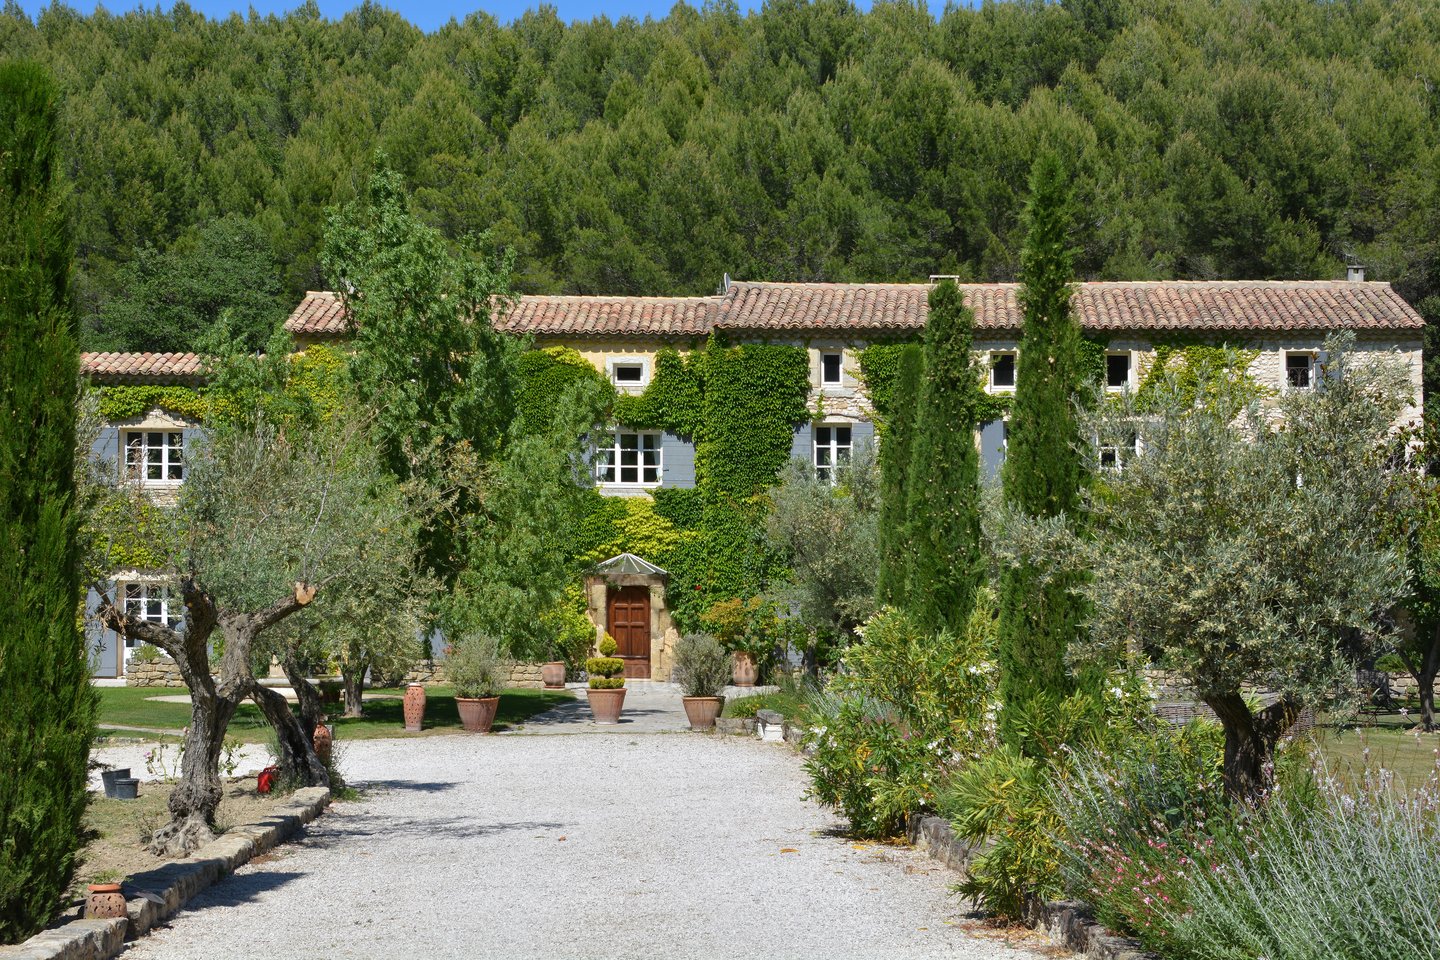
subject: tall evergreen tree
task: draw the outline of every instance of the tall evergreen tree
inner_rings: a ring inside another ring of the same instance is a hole
[[[923,374],[924,355],[918,346],[909,345],[900,352],[897,376],[885,438],[879,452],[881,479],[880,511],[878,525],[879,568],[877,578],[877,598],[880,603],[899,607],[904,605],[906,581],[912,555],[908,516],[908,499],[919,393]]]
[[[1077,512],[1083,472],[1075,405],[1083,379],[1080,358],[1080,327],[1071,303],[1074,252],[1070,244],[1072,197],[1068,176],[1057,154],[1046,152],[1032,166],[1026,214],[1027,236],[1022,255],[1020,301],[1024,317],[1003,481],[1005,500],[1024,515],[1046,517]],[[1066,648],[1079,629],[1083,607],[1065,578],[1044,581],[1034,567],[1022,564],[1003,573],[1000,591],[999,656],[1001,668],[1001,735],[1020,747],[1027,715],[1073,690],[1064,661]]]
[[[85,806],[88,754],[95,723],[95,707],[84,643],[77,620],[80,589],[76,521],[73,510],[79,349],[69,293],[72,246],[60,177],[57,93],[47,73],[36,64],[0,64],[0,653],[0,754],[5,768],[0,777],[0,942],[13,942],[44,926],[56,910],[74,874]]]
[[[954,281],[944,280],[931,290],[924,344],[924,370],[916,418],[907,504],[908,528],[913,555],[906,584],[906,606],[925,629],[963,628],[970,616],[982,573],[979,513],[979,455],[974,439],[978,375],[972,351],[974,319]]]

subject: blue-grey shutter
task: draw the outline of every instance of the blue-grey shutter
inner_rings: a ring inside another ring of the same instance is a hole
[[[851,433],[852,447],[857,450],[863,447],[870,447],[872,455],[875,451],[875,434],[873,422],[865,421],[858,421],[851,425]]]
[[[814,461],[813,440],[813,424],[806,422],[795,427],[790,458],[802,460],[806,465],[813,465]]]
[[[695,448],[693,442],[687,441],[669,432],[661,434],[662,486],[669,488],[693,488],[696,482],[695,471]]]
[[[100,595],[93,587],[87,590],[85,626],[86,644],[93,676],[102,677],[116,677],[120,675],[118,660],[120,653],[120,639],[114,631],[104,627],[95,617],[101,601]]]
[[[206,441],[208,431],[201,427],[182,428],[182,441],[186,475],[188,479],[189,466],[197,454],[198,447]]]
[[[983,477],[986,482],[998,481],[1005,454],[1005,421],[996,419],[982,424],[980,431],[980,448]]]
[[[92,459],[101,466],[105,477],[112,482],[119,483],[121,465],[120,454],[120,428],[107,426],[101,428],[92,445]]]
[[[428,636],[421,632],[417,638],[422,656],[426,653],[427,640],[429,649],[429,660],[440,661],[446,659],[445,652],[447,641],[442,630],[437,627],[432,630]]]

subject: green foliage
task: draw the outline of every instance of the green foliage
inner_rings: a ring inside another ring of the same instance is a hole
[[[98,388],[100,414],[106,421],[114,422],[138,418],[157,408],[180,417],[202,422],[210,415],[210,405],[203,391],[192,387],[169,385],[107,385]]]
[[[770,601],[757,596],[746,600],[736,598],[717,602],[700,615],[700,622],[712,631],[724,648],[730,651],[750,654],[761,664],[773,657],[784,636],[776,605]]]
[[[593,383],[595,391],[613,396],[613,388],[593,365],[571,347],[553,346],[541,349],[527,350],[515,361],[519,385],[516,398],[516,409],[520,429],[527,434],[547,432],[554,421],[560,404],[567,394],[574,391],[580,381]]]
[[[468,635],[457,640],[445,662],[446,676],[454,688],[456,697],[470,699],[496,697],[508,684],[513,662],[503,655],[498,640],[480,635]]]
[[[43,67],[13,60],[0,65],[0,384],[0,585],[0,624],[0,753],[7,768],[0,778],[0,942],[16,943],[45,926],[56,913],[73,878],[81,845],[89,747],[94,732],[96,705],[76,609],[82,595],[74,478],[79,372],[75,321],[69,300],[72,243],[59,149],[59,103],[56,87]]]
[[[688,530],[699,526],[702,521],[704,512],[704,492],[696,488],[661,488],[651,492],[655,513],[678,528]]]
[[[712,339],[704,355],[703,426],[697,437],[696,462],[698,479],[711,499],[749,497],[769,487],[789,459],[795,424],[808,419],[809,363],[804,348],[789,345],[747,344],[727,348]]]
[[[1212,404],[1223,398],[1226,403],[1242,409],[1251,403],[1274,395],[1274,390],[1260,385],[1249,373],[1250,365],[1260,356],[1260,351],[1223,343],[1219,344],[1182,339],[1172,339],[1154,343],[1154,356],[1143,374],[1139,390],[1143,402],[1157,395],[1156,387],[1164,383],[1166,391],[1178,392],[1181,402]]]
[[[898,605],[904,602],[906,583],[913,560],[913,540],[910,534],[908,507],[913,446],[918,402],[924,361],[920,347],[906,345],[896,352],[896,373],[892,400],[886,402],[887,433],[879,452],[881,480],[879,514],[876,523],[877,552],[876,597],[881,604]],[[871,395],[879,412],[880,402],[873,391]],[[861,363],[864,374],[866,350],[862,352]],[[867,387],[872,383],[866,374]]]
[[[730,682],[732,675],[732,664],[730,655],[712,635],[700,633],[684,635],[676,645],[670,679],[681,686],[683,696],[698,697],[718,697]]]
[[[1022,257],[1022,285],[1019,297],[1024,315],[1016,378],[1016,398],[1010,422],[1003,481],[1006,501],[1022,514],[1044,517],[1073,514],[1079,506],[1083,471],[1075,411],[1087,374],[1082,365],[1080,326],[1071,305],[1074,253],[1071,244],[1073,201],[1069,178],[1057,155],[1048,152],[1039,156],[1030,173],[1031,196],[1026,211],[1028,233]],[[1081,631],[1083,608],[1068,578],[1043,578],[1037,570],[1023,563],[1004,570],[1000,590],[1001,723],[1003,736],[1009,745],[1028,751],[1011,718],[1038,697],[1062,698],[1074,688],[1065,663],[1066,650]]]
[[[603,657],[613,657],[618,649],[618,645],[613,636],[606,633],[602,638],[598,646],[598,650]]]
[[[924,365],[910,458],[914,470],[905,485],[907,524],[904,535],[914,542],[905,584],[904,605],[924,628],[961,630],[968,619],[984,574],[980,549],[979,487],[979,454],[974,442],[976,366],[972,352],[973,313],[965,306],[957,284],[948,280],[935,285],[930,294],[924,350]]]
[[[623,675],[625,660],[615,656],[619,645],[607,632],[598,645],[601,656],[588,658],[585,662],[585,669],[589,677],[588,686],[593,689],[618,689],[624,686],[625,681]]]
[[[807,744],[814,749],[806,761],[813,797],[844,814],[856,836],[886,838],[902,832],[907,815],[934,808],[939,789],[950,772],[985,755],[992,745],[994,670],[992,662],[993,608],[982,594],[964,631],[927,634],[909,617],[893,609],[882,610],[865,625],[862,640],[848,649],[829,688],[809,700],[814,722]]]
[[[914,341],[881,341],[869,343],[859,351],[858,356],[860,379],[875,411],[876,424],[883,429],[888,429],[897,411],[905,408],[904,396],[902,391],[904,356],[920,344]]]
[[[696,438],[703,430],[704,402],[704,382],[701,371],[705,354],[696,351],[684,356],[673,348],[664,347],[655,356],[651,381],[639,396],[620,395],[615,403],[614,414],[615,422],[641,429],[664,429],[683,437]]]

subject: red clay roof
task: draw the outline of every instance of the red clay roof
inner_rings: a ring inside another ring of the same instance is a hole
[[[723,297],[522,296],[497,325],[512,332],[555,336],[673,338],[703,336],[713,328],[743,332],[763,332],[883,334],[920,330],[926,321],[929,284],[848,284],[733,282]],[[1150,281],[1142,282],[1091,282],[1076,284],[1076,305],[1083,327],[1089,330],[1219,332],[1366,330],[1420,330],[1424,321],[1387,283],[1339,281]],[[961,284],[967,305],[975,312],[977,330],[1019,330],[1021,322],[1017,283]],[[286,323],[286,330],[310,337],[343,336],[347,329],[339,298],[328,292],[309,292]]]
[[[195,353],[147,353],[91,352],[81,354],[81,373],[92,380],[112,384],[188,384],[202,381],[204,372],[201,358]]]

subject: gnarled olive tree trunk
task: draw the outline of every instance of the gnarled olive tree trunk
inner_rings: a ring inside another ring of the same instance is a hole
[[[1440,671],[1440,625],[1431,629],[1430,643],[1423,653],[1423,657],[1417,658],[1414,651],[1402,649],[1401,656],[1408,670],[1417,680],[1420,705],[1421,722],[1425,732],[1434,732],[1437,728],[1435,716],[1435,683]]]
[[[1273,784],[1273,760],[1276,743],[1299,717],[1299,705],[1292,700],[1282,699],[1254,714],[1239,691],[1205,696],[1203,700],[1214,711],[1222,726],[1225,737],[1222,779],[1226,793],[1231,799],[1260,802]]]
[[[186,856],[215,836],[215,814],[224,794],[218,767],[228,726],[242,701],[253,698],[277,732],[282,754],[281,763],[291,781],[304,785],[328,785],[328,775],[284,698],[258,683],[250,665],[256,636],[307,604],[313,592],[292,595],[257,613],[220,611],[213,598],[190,577],[181,578],[180,589],[187,612],[184,632],[129,616],[108,596],[97,613],[103,623],[118,633],[154,645],[173,658],[191,694],[191,721],[187,730],[179,780],[169,799],[170,821],[153,834],[148,849],[157,856]],[[218,628],[226,641],[216,676],[211,674],[210,639]]]

